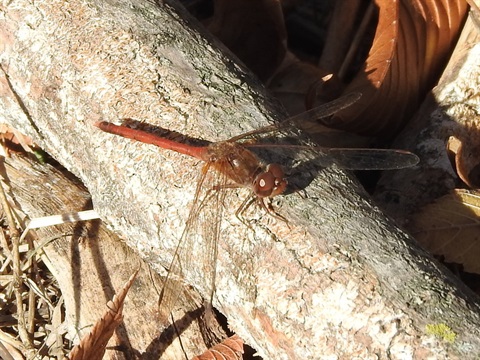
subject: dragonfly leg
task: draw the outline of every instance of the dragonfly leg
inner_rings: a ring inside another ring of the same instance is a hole
[[[289,226],[289,223],[287,219],[276,211],[274,207],[272,202],[272,198],[258,198],[258,200],[260,207],[264,209],[267,213],[273,217],[286,223],[287,226]]]
[[[268,214],[284,222],[289,226],[288,220],[276,211],[273,206],[271,198],[259,198],[255,196],[251,196],[244,200],[244,201],[241,205],[237,210],[235,214],[236,216],[242,223],[251,228],[250,224],[248,223],[243,215],[244,212],[256,201],[260,208],[264,210]]]
[[[242,203],[235,213],[236,217],[245,225],[251,229],[253,228],[251,226],[242,214],[257,200],[257,204],[267,213],[272,216],[284,222],[289,226],[288,220],[276,211],[273,206],[271,197],[265,198],[260,198],[254,195],[253,195],[246,198]],[[240,188],[240,186],[233,184],[227,184],[223,185],[217,185],[212,187],[209,191],[218,190],[229,188],[229,189]]]
[[[237,210],[236,209],[235,215],[239,221],[243,223],[245,225],[252,230],[254,230],[253,229],[250,223],[246,219],[243,215],[246,210],[253,204],[255,200],[255,196],[248,196],[242,203]]]

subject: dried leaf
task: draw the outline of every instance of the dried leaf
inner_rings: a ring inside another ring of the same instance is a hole
[[[301,61],[295,57],[292,53],[288,52],[284,62],[267,85],[270,91],[273,92],[277,99],[280,100],[290,115],[295,115],[306,111],[306,95],[312,86],[317,85],[322,85],[325,83],[322,79],[329,74],[309,63]]]
[[[261,79],[265,82],[274,73],[283,60],[286,53],[286,31],[283,19],[282,9],[279,1],[273,0],[216,0],[214,15],[208,26],[209,30],[215,35],[234,53]]]
[[[328,73],[311,64],[300,60],[287,49],[286,30],[281,6],[279,0],[216,0],[215,5],[215,13],[208,26],[210,31],[214,34],[256,74],[282,102],[291,115],[305,111],[305,95],[313,84]]]
[[[331,21],[329,22],[328,35],[325,40],[325,44],[319,62],[319,67],[330,73],[338,74],[346,57],[348,50],[351,45],[352,38],[358,34],[358,30],[356,27],[356,21],[362,4],[362,0],[350,0],[348,1],[336,1]],[[357,43],[354,48],[358,48]],[[343,79],[344,76],[339,77]]]
[[[468,8],[466,0],[376,0],[374,5],[378,8],[379,18],[373,43],[363,69],[348,86],[345,92],[359,92],[364,95],[359,102],[336,115],[335,128],[367,136],[391,136],[396,134],[406,123],[436,80],[448,57],[460,30]],[[214,16],[209,27],[241,60],[263,80],[268,81],[270,90],[281,95],[282,100],[292,115],[305,110],[303,98],[324,75],[339,67],[316,68],[297,59],[286,47],[286,31],[279,0],[216,0]],[[359,6],[359,2],[338,2],[327,40],[326,56],[321,63],[341,63],[329,58],[345,51],[344,43],[338,46],[338,38],[352,37],[344,16],[350,16]],[[340,88],[337,83],[325,87],[324,94],[319,97],[331,100],[332,89]],[[334,79],[342,78],[335,74]]]
[[[457,174],[463,182],[473,189],[480,185],[480,142],[478,130],[477,128],[472,128],[467,125],[466,129],[462,129],[461,133],[450,137],[447,142],[447,149],[452,155],[452,159],[456,169]]]
[[[465,271],[480,274],[480,263],[478,260],[480,257],[480,191],[455,190],[454,192],[439,199],[434,203],[424,207],[420,213],[415,216],[412,231],[419,243],[433,254],[444,256],[447,262],[462,264]]]
[[[216,345],[208,350],[200,356],[196,356],[191,360],[216,360],[214,359],[223,360],[237,360],[241,359],[244,352],[243,347],[243,341],[238,335],[234,335],[224,340],[222,343]]]
[[[101,360],[105,352],[107,344],[114,332],[117,326],[122,322],[123,318],[122,314],[124,301],[128,291],[133,283],[138,272],[138,269],[130,278],[119,293],[113,297],[113,300],[107,303],[108,310],[104,314],[97,322],[89,333],[81,341],[78,345],[73,348],[68,357],[71,360]]]
[[[337,115],[337,123],[342,129],[370,136],[387,135],[395,134],[411,116],[426,93],[438,76],[448,56],[461,28],[467,9],[466,0],[404,0],[392,2],[391,0],[375,0],[379,10],[379,20],[373,44],[363,70],[347,88],[346,92],[360,92],[364,95],[358,103]]]

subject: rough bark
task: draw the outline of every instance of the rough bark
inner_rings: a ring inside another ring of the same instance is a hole
[[[2,41],[0,117],[28,134],[61,163],[81,179],[91,193],[95,209],[155,271],[164,272],[179,239],[201,164],[184,156],[102,133],[92,125],[97,120],[117,121],[122,118],[134,118],[190,135],[212,140],[222,140],[267,123],[274,111],[273,103],[256,81],[219,48],[218,43],[200,36],[193,21],[179,9],[141,1],[75,2],[48,1],[43,3],[3,2],[0,35]],[[293,193],[279,199],[278,211],[290,220],[290,227],[252,208],[248,216],[252,226],[247,227],[236,219],[234,213],[246,192],[233,190],[228,202],[219,254],[217,288],[214,304],[228,319],[230,327],[266,359],[310,359],[335,355],[341,357],[417,358],[454,356],[473,357],[480,353],[479,306],[476,298],[390,221],[361,194],[357,185],[349,176],[334,169],[325,169],[317,172],[306,189],[306,197]],[[425,324],[448,325],[458,335],[451,345],[426,332]],[[209,295],[198,269],[191,269],[186,278],[205,298]]]

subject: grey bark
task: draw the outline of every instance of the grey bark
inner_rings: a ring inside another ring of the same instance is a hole
[[[186,219],[200,163],[184,156],[103,133],[93,126],[94,121],[133,118],[215,142],[268,123],[278,112],[273,101],[254,78],[233,60],[214,40],[203,37],[204,33],[180,8],[146,2],[128,1],[97,2],[92,1],[32,3],[20,1],[2,3],[1,36],[1,118],[30,136],[63,165],[80,178],[91,193],[95,209],[156,272],[165,273]],[[276,205],[279,213],[288,218],[291,227],[252,208],[247,215],[251,225],[247,227],[233,215],[246,191],[232,191],[226,209],[218,262],[217,289],[214,304],[228,319],[230,327],[266,359],[310,359],[331,356],[368,358],[375,354],[380,358],[474,356],[480,353],[480,327],[478,299],[389,220],[367,199],[348,175],[335,169],[319,170],[306,189],[306,197],[297,192],[279,198]],[[426,332],[425,324],[446,324],[458,335],[452,345]],[[198,268],[191,268],[186,279],[205,298],[209,291]]]
[[[480,110],[478,104],[480,81],[480,67],[478,59],[480,52],[480,34],[470,15],[467,21],[449,62],[437,85],[427,97],[422,106],[401,135],[396,140],[395,147],[406,148],[416,153],[421,159],[419,166],[400,172],[386,172],[379,184],[375,199],[386,205],[385,210],[393,217],[403,219],[409,215],[418,211],[423,206],[432,202],[457,187],[466,187],[457,176],[454,157],[448,155],[447,144],[451,136],[455,136],[463,143],[465,156],[469,156],[472,168],[480,162],[476,149],[479,139],[477,130],[480,122]],[[389,203],[384,199],[396,199]]]

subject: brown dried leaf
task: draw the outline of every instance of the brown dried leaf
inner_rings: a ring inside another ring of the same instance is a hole
[[[337,114],[335,128],[367,136],[393,136],[404,126],[437,78],[448,56],[462,26],[468,8],[466,0],[375,0],[380,15],[373,44],[363,69],[348,86],[345,92],[359,92],[364,95],[359,102]],[[279,94],[292,115],[305,110],[303,98],[322,77],[331,72],[332,68],[316,68],[300,61],[286,49],[286,31],[279,0],[216,0],[214,16],[209,27],[240,59],[264,81],[268,81],[270,90]],[[326,48],[327,55],[331,53],[337,58],[338,54],[345,51],[343,43],[339,48],[337,36],[352,37],[345,23],[345,15],[350,15],[359,7],[359,2],[339,2],[331,22],[335,26],[331,26]],[[336,83],[325,87],[322,98],[332,100],[331,93],[342,87]],[[326,58],[322,61],[336,64],[341,61]],[[337,73],[333,79],[338,79]]]
[[[102,359],[106,349],[106,345],[112,336],[117,326],[122,322],[123,318],[122,314],[124,301],[128,291],[133,283],[138,272],[138,269],[130,278],[118,294],[113,297],[113,300],[108,302],[107,305],[108,310],[105,313],[97,322],[92,329],[89,334],[84,337],[78,345],[73,348],[68,357],[71,360],[100,360]]]
[[[385,135],[390,136],[396,133],[410,117],[439,74],[449,54],[463,22],[467,9],[466,0],[403,0],[399,1],[383,0],[375,0],[379,10],[379,20],[373,44],[363,70],[347,88],[346,92],[360,92],[364,95],[359,102],[337,115],[338,125],[345,130],[371,136]]]
[[[209,30],[215,35],[234,53],[261,79],[266,82],[282,62],[286,53],[286,32],[281,5],[278,0],[215,0],[215,13],[208,26]]]
[[[362,0],[351,0],[347,1],[336,1],[332,16],[332,20],[329,22],[328,35],[325,40],[325,45],[322,52],[321,57],[318,63],[319,67],[330,73],[338,74],[346,57],[348,51],[351,46],[352,38],[357,36],[359,30],[355,26],[355,22],[362,5]]]
[[[452,155],[452,159],[456,169],[457,174],[463,182],[473,189],[480,185],[480,142],[478,128],[467,126],[466,129],[463,129],[462,134],[458,134],[449,138],[447,142],[447,149]]]
[[[306,62],[301,61],[295,57],[292,53],[288,52],[284,62],[269,82],[268,85],[269,90],[273,92],[278,100],[280,100],[290,115],[302,113],[306,110],[306,95],[311,87],[316,84],[320,86],[326,83],[321,79],[329,75],[319,68]]]
[[[222,360],[240,360],[244,352],[243,347],[243,341],[238,335],[234,335],[224,340],[222,343],[221,343],[214,346],[201,355],[200,356],[196,356],[191,360],[213,360],[217,359]]]
[[[465,271],[480,274],[480,263],[478,260],[480,257],[480,191],[455,190],[454,192],[439,199],[434,203],[424,207],[420,213],[415,216],[412,231],[421,245],[435,255],[440,255],[444,256],[446,261],[463,265]]]

